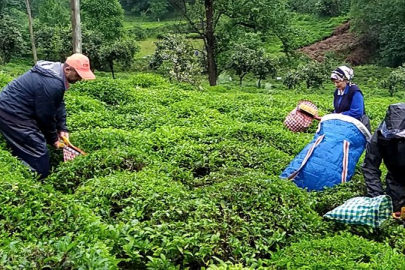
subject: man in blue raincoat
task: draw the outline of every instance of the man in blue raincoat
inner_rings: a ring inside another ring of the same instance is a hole
[[[60,136],[69,136],[66,124],[66,115],[65,104],[63,100],[65,91],[69,88],[69,84],[82,80],[96,79],[90,68],[89,58],[81,54],[74,54],[66,59],[65,63],[44,61],[38,61],[33,68],[8,84],[0,93],[0,132],[4,137],[13,154],[18,157],[28,166],[39,174],[41,179],[48,176],[51,170],[49,153],[47,147],[47,143],[58,149],[59,141]]]

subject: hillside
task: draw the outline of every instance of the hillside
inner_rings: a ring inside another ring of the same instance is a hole
[[[334,54],[343,57],[345,62],[351,63],[353,65],[357,65],[366,64],[370,59],[374,52],[373,46],[363,40],[355,34],[350,31],[350,22],[347,22],[337,27],[333,32],[332,35],[324,39],[304,47],[299,50],[313,59],[320,61],[322,61],[326,54]]]

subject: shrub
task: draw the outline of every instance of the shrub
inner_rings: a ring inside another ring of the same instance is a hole
[[[184,37],[176,35],[169,35],[162,40],[156,43],[157,47],[150,64],[153,69],[158,69],[170,78],[170,81],[175,80],[178,82],[186,82],[195,85],[199,84],[198,77],[202,72],[202,68],[199,62],[199,57],[195,55],[195,51],[192,46]]]
[[[357,174],[355,174],[352,180],[346,183],[336,186],[332,188],[328,188],[321,192],[310,192],[316,202],[314,206],[316,211],[321,215],[323,215],[327,212],[343,204],[347,200],[351,198],[361,196],[365,196],[366,192],[363,177],[359,171]]]
[[[146,73],[139,73],[141,74],[137,74],[131,77],[130,81],[133,86],[137,86],[145,88],[162,85],[167,83],[162,77],[156,74]]]
[[[138,130],[126,131],[121,129],[107,128],[104,129],[96,128],[76,132],[71,136],[71,140],[74,140],[74,144],[84,149],[90,153],[96,150],[107,149],[115,149],[119,148],[123,149],[129,147],[133,149],[137,149],[140,151],[151,152],[150,146],[145,142],[147,139],[147,135]]]
[[[405,88],[405,66],[403,66],[391,72],[389,76],[381,82],[381,86],[384,88],[388,89],[388,91],[391,97],[397,92],[400,90],[404,90]]]
[[[68,233],[60,237],[41,241],[29,242],[11,238],[9,239],[2,237],[2,243],[0,246],[0,264],[7,269],[77,269],[85,267],[89,269],[118,269],[118,263],[123,260],[117,258],[111,253],[111,249],[108,245],[107,239],[99,240],[90,234],[78,234]],[[93,231],[93,235],[97,234],[97,231]]]
[[[5,87],[8,83],[12,81],[12,77],[8,75],[3,73],[4,72],[0,72],[0,92],[2,88]]]
[[[201,35],[198,33],[189,33],[184,36],[188,39],[201,39]]]
[[[148,36],[147,32],[141,27],[139,26],[133,26],[133,27],[127,30],[128,34],[129,35],[134,38],[134,39],[138,41],[145,40]]]
[[[105,176],[118,171],[139,171],[146,165],[147,161],[144,154],[130,148],[124,149],[113,149],[115,150],[105,149],[96,151],[85,156],[80,156],[71,161],[64,163],[57,168],[55,172],[46,179],[46,182],[51,184],[56,188],[66,192],[70,192],[86,180],[99,176]]]
[[[134,93],[134,89],[129,85],[127,81],[121,80],[117,80],[105,78],[98,78],[100,79],[90,81],[86,81],[78,83],[72,86],[72,90],[85,94],[104,102],[109,105],[115,105],[124,104],[129,102],[133,99]]]
[[[102,102],[98,100],[91,97],[85,95],[79,92],[68,91],[65,96],[66,111],[67,110],[70,116],[70,114],[72,114],[76,113],[83,112],[102,111],[106,109],[105,104]]]
[[[27,168],[29,167],[24,166],[22,162],[16,158],[11,155],[9,151],[0,149],[0,174],[1,176],[0,181],[3,180],[12,179],[16,181],[18,180],[27,179],[32,179],[33,177],[33,173]],[[0,138],[3,139],[2,135],[0,135]]]
[[[140,222],[157,218],[160,214],[164,220],[165,214],[162,209],[167,209],[179,207],[189,196],[183,186],[170,180],[165,172],[156,168],[143,170],[138,173],[122,172],[112,175],[104,177],[97,177],[88,181],[78,188],[75,193],[76,200],[81,202],[88,207],[95,210],[97,214],[112,222],[116,219],[125,221]],[[170,217],[165,217],[172,221],[176,219],[174,213]],[[181,216],[180,211],[177,215]]]
[[[290,246],[274,254],[268,264],[276,269],[403,269],[405,266],[405,257],[396,251],[384,245],[355,236],[348,234],[345,234],[323,239],[319,239],[302,241],[298,243],[294,243]]]
[[[163,264],[180,265],[184,267],[197,268],[214,263],[218,259],[225,261],[229,260],[251,264],[262,258],[269,258],[269,251],[273,251],[299,239],[308,239],[316,235],[323,230],[321,219],[310,207],[310,202],[305,192],[297,188],[290,182],[274,178],[267,179],[265,175],[257,173],[253,173],[240,177],[235,177],[218,184],[198,190],[187,199],[172,207],[166,206],[155,209],[151,219],[143,222],[133,222],[123,243],[124,252],[131,258],[132,267],[145,265]],[[290,217],[300,217],[299,220]]]

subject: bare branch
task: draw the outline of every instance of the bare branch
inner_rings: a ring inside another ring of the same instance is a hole
[[[169,2],[173,7],[181,12],[183,17],[186,19],[195,32],[199,34],[202,37],[204,37],[204,32],[200,30],[192,20],[189,15],[187,9],[186,1],[184,0],[170,0]],[[179,4],[180,1],[180,6]],[[182,3],[182,7],[181,5]]]

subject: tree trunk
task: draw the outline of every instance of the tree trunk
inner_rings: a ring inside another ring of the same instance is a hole
[[[215,57],[216,42],[214,34],[214,23],[213,18],[214,20],[214,15],[213,4],[214,0],[205,0],[206,22],[206,44],[208,68],[208,75],[210,86],[214,86],[216,85],[217,75],[217,67]]]
[[[113,79],[115,79],[114,68],[113,61],[109,61],[109,64]]]
[[[240,78],[239,83],[240,87],[242,87],[243,77],[244,79],[244,76],[248,73],[244,73],[242,74],[241,74],[239,78]]]
[[[261,86],[261,78],[259,78],[258,83],[258,87],[260,90]]]
[[[82,46],[81,29],[80,8],[80,0],[72,0],[70,1],[71,9],[71,14],[72,28],[73,34],[72,32],[73,38],[73,52],[76,53],[81,53],[82,51]]]
[[[30,34],[32,49],[33,56],[34,60],[34,65],[37,61],[37,53],[35,43],[35,39],[33,29],[33,25],[31,11],[29,0],[26,0],[26,5],[28,17],[29,25]]]

